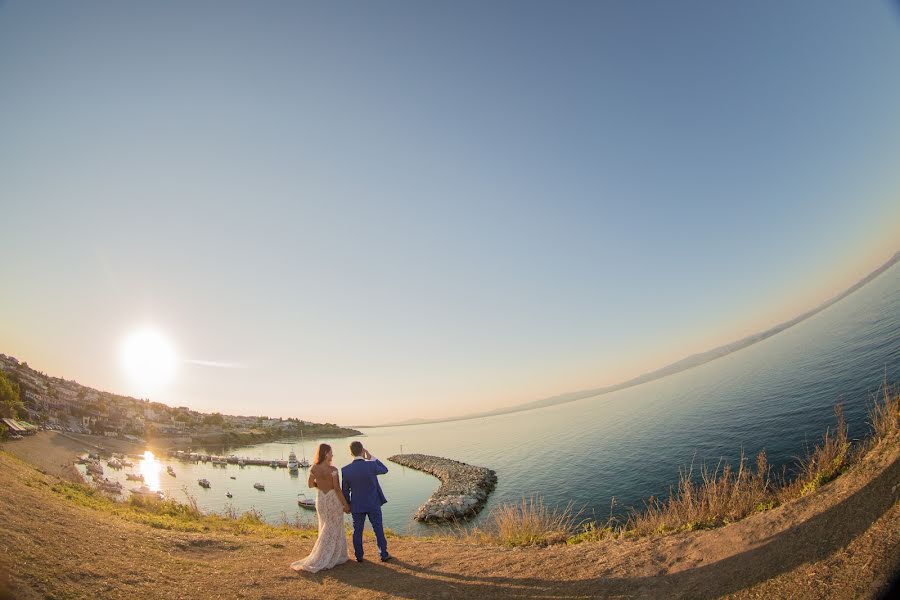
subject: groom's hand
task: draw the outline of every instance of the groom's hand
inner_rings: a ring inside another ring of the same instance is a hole
[[[363,453],[363,458],[367,460],[371,460],[372,456],[370,452],[367,449],[363,448],[362,455]]]

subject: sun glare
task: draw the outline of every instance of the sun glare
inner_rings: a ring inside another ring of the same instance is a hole
[[[121,362],[126,372],[135,384],[145,390],[158,388],[168,383],[174,374],[176,363],[176,353],[171,343],[160,332],[153,329],[141,329],[133,332],[125,339],[121,347]]]

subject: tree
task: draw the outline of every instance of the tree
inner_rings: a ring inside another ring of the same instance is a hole
[[[207,415],[203,417],[203,423],[210,425],[223,425],[224,419],[222,415],[218,412],[213,414]]]
[[[4,372],[0,371],[0,417],[16,418],[22,413],[24,413],[24,405],[21,399],[19,386],[8,378]]]

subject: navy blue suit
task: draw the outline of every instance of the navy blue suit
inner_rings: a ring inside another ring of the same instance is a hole
[[[367,515],[373,528],[380,554],[383,559],[388,555],[387,544],[383,529],[381,506],[387,502],[379,484],[377,476],[388,472],[387,468],[379,459],[368,461],[358,457],[348,465],[342,468],[342,489],[344,496],[350,504],[354,528],[352,539],[355,555],[358,560],[363,558],[362,535]]]

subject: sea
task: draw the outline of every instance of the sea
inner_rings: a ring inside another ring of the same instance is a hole
[[[857,291],[814,316],[770,338],[700,366],[641,385],[564,404],[510,414],[442,423],[366,428],[360,441],[391,470],[379,480],[389,501],[383,508],[386,525],[398,533],[429,534],[437,527],[414,522],[412,514],[440,485],[434,477],[386,461],[387,457],[401,452],[433,454],[495,469],[499,481],[476,525],[495,505],[539,497],[546,505],[562,507],[570,504],[584,516],[602,520],[641,505],[650,496],[665,496],[683,468],[715,465],[764,450],[776,470],[788,469],[835,424],[834,405],[842,404],[851,438],[859,439],[868,433],[868,408],[883,381],[900,383],[900,262]],[[298,507],[298,494],[309,494],[305,470],[294,476],[283,468],[226,466],[180,462],[168,456],[148,456],[134,467],[144,473],[149,486],[180,500],[193,496],[204,511],[257,510],[270,522],[316,519],[315,514]],[[286,459],[291,450],[311,458],[316,444],[323,441],[333,445],[337,467],[350,461],[347,438],[315,440],[293,440],[242,447],[193,449],[267,459]],[[105,471],[133,488],[120,472]],[[209,490],[197,485],[200,477],[210,480]],[[169,464],[176,470],[174,478],[164,471]],[[265,484],[265,492],[253,489],[256,482]]]

